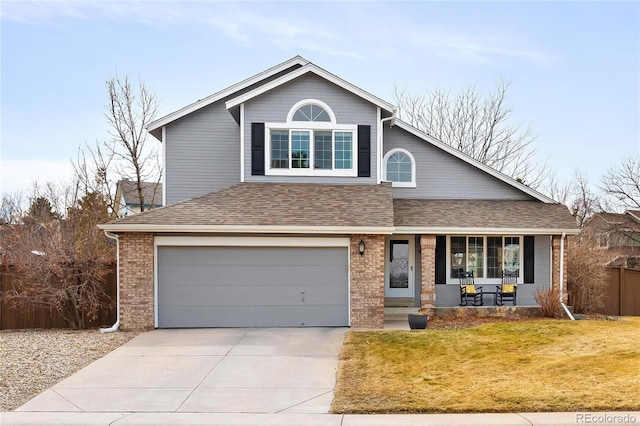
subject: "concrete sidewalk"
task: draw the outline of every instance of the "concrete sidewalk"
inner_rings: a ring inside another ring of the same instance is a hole
[[[631,425],[640,424],[640,412],[614,413],[533,413],[501,414],[450,414],[362,415],[306,414],[269,413],[265,414],[227,413],[77,413],[17,412],[0,413],[0,425],[110,425],[116,426],[133,425],[314,425],[347,426],[373,425],[388,426],[458,426],[473,425],[496,426],[573,426],[583,424],[612,425]]]

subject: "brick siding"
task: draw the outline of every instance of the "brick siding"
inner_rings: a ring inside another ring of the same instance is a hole
[[[430,313],[435,307],[435,300],[436,296],[435,291],[435,253],[436,239],[435,235],[420,235],[421,278],[420,299],[420,307]]]
[[[384,328],[384,262],[385,240],[384,235],[350,235],[350,277],[351,285],[350,289],[351,305],[351,327],[356,328]],[[358,247],[360,240],[364,240],[366,248],[363,257],[359,253]]]
[[[124,331],[134,330],[138,331],[153,329],[155,325],[154,316],[154,238],[152,233],[124,233],[119,236],[120,266],[120,329]]]
[[[552,287],[559,290],[560,278],[560,256],[561,236],[555,234],[552,238]],[[565,240],[564,253],[564,257],[563,261],[564,265],[564,274],[562,288],[563,286],[563,300],[566,304],[568,299],[567,294],[567,250],[568,248]]]

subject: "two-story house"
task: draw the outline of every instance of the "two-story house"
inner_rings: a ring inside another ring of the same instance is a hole
[[[567,208],[397,119],[394,106],[298,56],[150,123],[149,132],[162,142],[165,168],[163,188],[165,206],[101,226],[119,241],[119,320],[123,328],[286,326],[321,326],[384,327],[384,306],[451,307],[460,304],[459,271],[473,271],[477,284],[499,284],[504,270],[518,275],[518,305],[534,306],[536,289],[564,285],[564,236],[579,232]]]

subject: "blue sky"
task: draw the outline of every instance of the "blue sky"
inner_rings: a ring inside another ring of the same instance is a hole
[[[640,153],[640,2],[232,2],[106,1],[28,2],[5,1],[0,2],[1,26],[1,112],[0,191],[10,193],[29,186],[33,180],[57,182],[71,177],[70,159],[76,157],[78,145],[108,138],[104,115],[107,80],[116,74],[141,78],[159,96],[160,117],[298,54],[337,75],[392,103],[394,85],[406,87],[410,93],[421,93],[436,88],[455,91],[472,84],[482,91],[492,91],[499,78],[512,81],[506,104],[514,109],[513,122],[529,125],[538,136],[535,146],[541,160],[547,158],[561,180],[568,180],[577,168],[587,174],[592,184],[624,157]]]

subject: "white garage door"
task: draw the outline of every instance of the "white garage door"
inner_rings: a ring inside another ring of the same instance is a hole
[[[348,256],[347,247],[216,247],[158,246],[157,266],[158,328],[200,327],[272,327],[295,326],[348,326]]]

